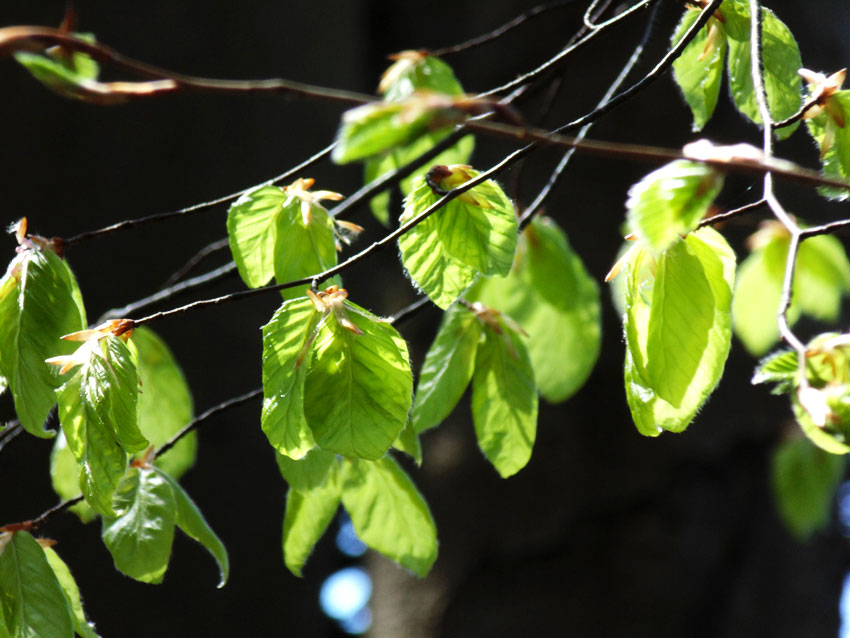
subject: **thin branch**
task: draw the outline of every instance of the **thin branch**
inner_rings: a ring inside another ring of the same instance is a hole
[[[191,290],[214,283],[228,276],[236,270],[236,264],[231,261],[211,271],[159,291],[149,296],[121,307],[109,310],[100,317],[98,323],[114,318],[123,318],[131,316],[141,310]]]
[[[23,428],[20,423],[16,418],[15,420],[7,424],[6,428],[0,435],[0,451],[2,451],[8,443],[15,439],[17,436],[23,432]]]
[[[428,306],[431,302],[430,298],[426,296],[423,296],[412,303],[398,311],[388,318],[388,323],[395,325],[404,321],[416,314],[422,309]]]
[[[202,248],[179,269],[169,277],[169,279],[163,284],[162,289],[168,288],[178,282],[202,262],[209,256],[229,246],[229,238],[226,237],[215,241]]]
[[[298,165],[264,182],[212,200],[172,211],[150,215],[145,217],[122,221],[99,229],[81,233],[65,240],[66,247],[74,244],[90,239],[137,227],[151,223],[189,215],[236,199],[246,193],[257,188],[274,184],[287,179],[329,156],[336,144],[334,142]]]
[[[762,208],[769,203],[763,198],[757,201],[747,204],[734,209],[705,218],[698,223],[697,228],[701,228],[707,226],[723,222],[727,220]]]
[[[641,0],[621,13],[608,20],[601,23],[594,23],[592,16],[600,0],[594,0],[584,14],[583,19],[585,26],[592,31],[605,28],[619,19],[625,14],[635,12],[640,9],[655,1],[656,0]]]
[[[184,437],[194,430],[211,417],[220,413],[248,402],[257,397],[262,396],[263,392],[262,387],[230,399],[210,408],[184,426],[181,430],[176,433],[165,443],[156,450],[152,459],[158,458],[168,451]]]
[[[814,96],[804,103],[803,104],[798,112],[782,121],[778,122],[773,122],[771,125],[772,129],[775,130],[789,126],[804,118],[807,112],[812,108],[818,104],[819,96]]]
[[[487,33],[456,45],[430,50],[430,55],[441,57],[465,51],[496,40],[532,18],[539,16],[554,10],[566,7],[576,2],[576,0],[560,0],[560,1],[541,4],[529,10],[497,28]]]
[[[830,234],[837,230],[850,227],[850,219],[844,219],[817,226],[807,228],[800,231],[801,240],[818,235]]]

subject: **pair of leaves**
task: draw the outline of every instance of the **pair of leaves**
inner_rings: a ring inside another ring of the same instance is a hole
[[[599,353],[601,337],[599,291],[595,281],[588,274],[580,258],[571,248],[565,234],[551,218],[535,218],[520,236],[513,267],[505,278],[493,277],[482,280],[467,297],[507,314],[518,322],[527,336],[523,338],[527,347],[539,393],[550,402],[565,401],[583,385],[593,368]]]
[[[49,437],[54,433],[44,431],[43,424],[55,402],[54,390],[60,385],[59,376],[45,360],[53,355],[70,353],[75,346],[60,340],[60,336],[80,330],[86,326],[85,310],[77,283],[66,262],[49,249],[42,249],[32,245],[21,252],[9,265],[7,272],[0,282],[0,373],[10,388],[21,425],[29,432],[39,437]]]
[[[141,387],[138,399],[138,423],[140,432],[153,446],[161,446],[193,418],[193,400],[184,376],[167,345],[157,334],[145,326],[135,328],[129,342],[130,351],[135,351]],[[62,499],[74,498],[80,491],[80,470],[76,460],[67,444],[64,433],[60,432],[56,439],[50,461],[51,478],[54,489]],[[197,434],[192,432],[182,438],[165,454],[157,458],[154,463],[164,471],[178,480],[194,463],[197,450]],[[71,508],[86,522],[96,515],[86,503],[81,503]]]
[[[326,209],[317,203],[328,192],[320,191],[313,193],[300,187],[305,181],[300,180],[290,187],[263,186],[241,196],[229,209],[227,223],[230,248],[239,272],[246,284],[252,288],[262,287],[273,277],[281,283],[320,273],[336,265],[337,259],[333,221]],[[305,286],[282,290],[285,299],[304,295]]]
[[[525,342],[513,324],[499,313],[476,304],[475,311],[456,304],[446,311],[438,333],[424,361],[411,416],[411,424],[416,435],[437,425],[451,413],[472,380],[472,415],[479,446],[502,477],[507,478],[522,469],[530,459],[536,435],[538,400],[532,365]]]
[[[779,339],[777,319],[789,243],[788,233],[772,222],[754,236],[758,247],[741,263],[738,273],[732,309],[734,331],[748,351],[755,356],[764,355]],[[841,242],[832,236],[816,236],[805,240],[800,246],[797,256],[792,302],[786,317],[792,326],[802,314],[824,321],[833,322],[839,318],[842,297],[850,293],[850,265]]]
[[[341,503],[349,513],[357,535],[364,543],[422,577],[426,576],[437,557],[436,525],[426,503],[410,479],[390,455],[375,461],[356,459],[339,461],[323,450],[315,450],[298,462],[279,456],[282,472],[289,484],[283,530],[283,547],[285,563],[292,573],[300,577],[302,569],[314,546],[324,533]],[[305,482],[305,472],[300,466],[312,466],[312,478]]]
[[[731,292],[735,274],[735,255],[722,236],[712,229],[704,228],[672,243],[656,258],[648,248],[639,244],[630,251],[625,286],[625,311],[623,316],[626,342],[625,380],[627,399],[637,429],[644,435],[657,436],[663,430],[679,432],[686,428],[720,379],[730,346],[731,334]]]
[[[379,89],[387,101],[399,101],[408,98],[417,91],[428,90],[448,95],[463,95],[463,89],[449,66],[440,59],[418,51],[406,51],[395,56],[396,60],[384,74]],[[391,148],[384,153],[367,159],[364,166],[364,181],[368,183],[393,170],[405,165],[425,153],[451,133],[450,127],[427,132],[409,143]],[[468,162],[474,147],[474,137],[466,136],[456,144],[435,157],[430,164],[462,164]],[[390,220],[390,191],[385,191],[371,199],[370,206],[375,217],[387,226]],[[428,170],[428,166],[422,166],[400,182],[402,194],[408,194],[416,177]]]
[[[716,106],[722,80],[723,63],[728,54],[728,73],[730,92],[736,106],[741,113],[758,125],[761,121],[751,71],[750,12],[747,0],[726,0],[673,64],[674,76],[694,117],[693,130],[700,131],[710,118]],[[801,81],[798,71],[802,65],[799,48],[790,30],[768,8],[762,8],[763,79],[770,113],[773,121],[781,121],[795,114],[801,106]],[[685,13],[672,38],[674,44],[678,42],[699,16],[699,10],[690,7]],[[775,132],[782,140],[792,134],[799,123],[795,123]]]
[[[272,445],[281,453],[296,459],[303,457],[314,445],[350,458],[378,459],[386,452],[404,426],[411,403],[412,377],[406,344],[393,327],[357,305],[344,300],[343,290],[324,297],[330,301],[325,313],[321,312],[310,298],[286,301],[263,328],[263,375],[264,397],[262,427]]]
[[[398,240],[402,261],[412,280],[435,304],[444,309],[449,307],[474,281],[478,275],[507,275],[513,262],[517,241],[517,224],[513,205],[496,182],[488,180],[474,187],[452,200],[401,236]],[[405,210],[399,221],[406,223],[417,217],[441,198],[421,175],[415,180],[413,189],[405,200]],[[448,166],[438,186],[446,190],[456,187],[477,176],[478,172],[466,166]]]
[[[98,638],[93,626],[85,617],[78,588],[66,564],[51,548],[43,546],[26,531],[0,534],[0,599],[0,635],[16,638],[20,636],[37,636],[41,638],[71,638],[75,633],[83,638]]]
[[[144,465],[130,469],[123,477],[115,493],[113,505],[116,516],[103,516],[102,539],[112,555],[117,570],[141,582],[158,583],[163,579],[170,557],[175,525],[206,548],[218,564],[220,575],[219,587],[225,586],[229,573],[229,561],[226,549],[189,496],[175,480],[158,468]]]

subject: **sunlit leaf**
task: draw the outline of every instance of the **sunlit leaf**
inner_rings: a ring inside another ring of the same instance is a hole
[[[73,454],[69,448],[63,431],[60,430],[55,439],[50,458],[50,467],[51,483],[55,492],[63,500],[71,499],[80,494],[80,468]],[[72,506],[70,510],[79,516],[83,522],[91,522],[97,515],[86,502],[83,501]]]
[[[0,602],[2,613],[9,635],[15,638],[71,638],[74,634],[72,611],[61,586],[39,543],[26,530],[12,533],[5,532],[0,535]]]
[[[820,149],[823,172],[827,175],[842,177],[846,179],[850,178],[850,126],[846,126],[850,121],[850,90],[842,90],[835,93],[829,98],[832,108],[840,113],[839,118],[845,122],[845,126],[839,126],[831,113],[825,110],[818,115],[806,120],[809,131]],[[838,189],[823,187],[818,190],[832,199],[845,200],[850,196],[850,192],[846,189]]]
[[[709,165],[685,160],[676,160],[651,173],[631,187],[626,205],[628,210],[628,221],[632,230],[656,252],[662,251],[681,235],[694,229],[705,214],[722,187],[723,181],[722,175]]]
[[[18,255],[9,266],[5,276],[0,282],[0,372],[7,380],[14,400],[16,413],[23,427],[29,432],[38,436],[47,437],[54,434],[44,431],[43,425],[55,401],[54,391],[61,383],[55,368],[44,361],[51,356],[69,354],[76,346],[60,340],[63,335],[83,329],[86,324],[85,312],[77,284],[67,264],[52,251],[31,248]]]
[[[310,450],[303,458],[296,460],[282,454],[277,454],[276,458],[280,472],[290,487],[303,491],[309,490],[319,486],[323,483],[331,470],[335,459],[334,454],[317,447]]]
[[[422,577],[427,575],[437,556],[436,526],[426,503],[411,480],[389,455],[377,461],[351,460],[345,461],[343,468],[344,488],[342,492],[342,502],[350,516],[358,537],[367,545]]]
[[[117,570],[141,582],[158,583],[163,579],[170,557],[176,519],[176,505],[174,493],[168,481],[154,468],[132,468],[123,478],[115,493],[114,506],[117,517],[104,516],[103,521],[102,537],[113,558]]]
[[[72,613],[74,632],[83,638],[99,638],[92,623],[88,620],[83,609],[80,593],[76,583],[68,567],[53,549],[45,546],[43,550],[46,558],[65,594],[67,602]]]

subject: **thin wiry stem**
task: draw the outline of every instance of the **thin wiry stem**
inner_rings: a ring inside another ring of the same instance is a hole
[[[585,12],[583,19],[585,26],[592,31],[602,29],[614,23],[625,14],[635,12],[656,0],[641,0],[626,10],[604,22],[598,23],[594,22],[593,18],[593,14],[600,0],[594,0]]]
[[[229,246],[229,238],[226,237],[210,243],[200,250],[179,269],[171,275],[167,281],[163,284],[162,289],[168,288],[178,282],[201,263],[209,256]]]
[[[5,446],[23,432],[23,428],[17,419],[8,424],[2,433],[0,433],[0,451],[5,448]]]
[[[417,313],[422,309],[428,306],[431,302],[430,298],[426,296],[423,296],[395,313],[388,318],[388,323],[395,325],[408,319]]]
[[[723,222],[727,220],[759,209],[767,206],[767,201],[763,198],[757,201],[747,204],[734,209],[705,218],[698,223],[697,228],[701,228],[707,226]]]

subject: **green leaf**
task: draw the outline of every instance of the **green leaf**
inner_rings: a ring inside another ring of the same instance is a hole
[[[478,346],[472,384],[472,415],[479,446],[503,478],[507,478],[522,469],[530,459],[536,435],[538,400],[533,371],[526,347],[520,335],[509,324],[491,311],[490,321],[485,320],[484,339]]]
[[[290,487],[298,490],[305,491],[318,487],[323,483],[331,470],[334,463],[335,455],[317,447],[310,450],[303,458],[296,460],[282,454],[277,454],[276,458],[280,472]]]
[[[336,315],[330,316],[321,329],[311,352],[310,367],[304,386],[304,414],[319,446],[347,457],[378,459],[385,453],[405,425],[412,400],[412,378],[406,344],[391,325],[352,303],[345,300],[343,307],[349,319],[363,334],[356,334],[342,325]]]
[[[264,286],[274,275],[275,253],[278,228],[277,218],[280,214],[287,197],[281,188],[274,186],[264,186],[244,194],[232,204],[228,211],[227,226],[230,248],[239,273],[246,285],[252,288]]]
[[[337,511],[341,496],[341,486],[338,476],[338,464],[334,461],[324,481],[312,488],[301,490],[291,487],[287,492],[282,541],[285,565],[295,575],[301,578],[303,567],[315,545],[324,533]]]
[[[141,382],[139,397],[139,430],[150,443],[158,448],[193,419],[193,399],[184,375],[167,345],[157,334],[144,325],[133,330],[130,342],[136,349],[139,375]],[[197,435],[192,431],[166,453],[153,462],[176,479],[183,475],[194,463],[197,450]]]
[[[54,490],[61,499],[65,500],[73,498],[80,494],[80,468],[73,454],[69,448],[63,431],[60,430],[54,441],[50,459],[50,468],[51,482]],[[96,512],[84,501],[74,505],[70,508],[85,524],[96,518]]]
[[[830,322],[837,321],[840,314],[842,297],[850,294],[850,263],[840,240],[833,236],[824,235],[807,238],[800,246],[797,258],[797,269],[795,273],[794,297],[803,313],[819,320]]]
[[[551,402],[565,401],[583,385],[593,368],[599,353],[601,338],[599,289],[595,281],[588,274],[579,256],[572,250],[564,233],[552,219],[544,217],[534,219],[521,235],[513,268],[507,277],[482,280],[466,298],[479,300],[486,306],[502,311],[518,322],[527,335],[524,339],[528,349],[537,386],[542,396]]]
[[[451,97],[443,94],[425,92],[413,94],[399,101],[372,102],[347,111],[343,114],[342,123],[332,155],[333,162],[340,164],[361,160],[387,151],[396,146],[407,144],[431,130],[439,130],[461,122],[464,116],[454,109]]]
[[[263,326],[263,376],[264,400],[261,420],[262,428],[274,448],[279,452],[295,459],[302,458],[315,444],[304,414],[303,403],[304,382],[309,360],[306,356],[306,351],[320,318],[311,301],[305,298],[285,302],[275,313],[269,323]]]
[[[512,204],[498,185],[488,180],[456,198],[418,224],[398,239],[403,263],[414,282],[439,306],[445,309],[473,282],[476,274],[493,275],[505,275],[510,271],[517,245],[517,223]],[[423,178],[419,177],[405,203],[405,210],[399,221],[406,223],[420,214],[440,199]],[[458,186],[478,175],[477,171],[461,165],[448,167],[449,175],[441,180],[440,187],[447,190]]]
[[[798,360],[796,352],[792,351],[780,351],[773,353],[762,360],[757,367],[751,382],[754,384],[771,383],[786,384],[793,381],[798,371]]]
[[[120,339],[110,335],[102,339],[85,342],[73,357],[81,357],[81,368],[57,392],[60,418],[68,445],[81,467],[80,485],[87,502],[99,513],[112,515],[112,495],[126,468],[127,454],[146,449],[149,444],[138,428],[138,376],[130,351]]]
[[[838,117],[846,122],[844,126],[839,126],[833,118],[830,112],[825,110],[816,116],[806,120],[807,128],[821,151],[822,170],[825,175],[842,177],[846,179],[850,178],[850,128],[846,124],[850,119],[850,90],[842,90],[834,93],[829,99],[831,108],[839,113]],[[850,190],[821,187],[818,192],[827,197],[841,201],[846,200],[850,195]]]
[[[421,465],[422,461],[422,448],[419,436],[410,420],[408,420],[401,432],[393,443],[392,447],[411,456],[416,461],[417,465]]]
[[[628,276],[625,287],[626,307],[624,322],[626,340],[625,383],[628,403],[637,429],[646,436],[657,436],[663,430],[678,432],[687,427],[720,379],[729,350],[731,335],[731,289],[735,275],[735,255],[723,237],[711,229],[705,228],[690,234],[660,255],[658,265],[646,247],[638,246],[628,263]],[[682,357],[699,356],[698,364],[685,363],[685,377],[691,379],[683,392],[681,378],[666,387],[657,387],[650,379],[659,379],[664,369],[672,366],[669,353],[660,354],[649,347],[649,343],[664,343],[664,336],[658,334],[658,322],[673,314],[673,309],[682,307],[682,298],[674,293],[666,273],[663,278],[656,278],[652,271],[674,269],[682,260],[683,253],[688,273],[695,270],[694,258],[699,261],[708,289],[702,283],[697,290],[686,290],[688,301],[705,310],[710,302],[713,307],[712,323],[702,352],[679,352]],[[678,406],[666,401],[659,391],[674,399],[681,395]],[[662,357],[660,362],[653,361],[656,356]],[[655,295],[664,297],[656,302]],[[669,251],[675,251],[671,259]]]
[[[176,519],[176,504],[174,491],[168,481],[154,468],[132,468],[124,477],[115,493],[114,506],[117,517],[103,516],[102,538],[113,558],[116,569],[137,580],[148,583],[158,583],[162,581],[170,557]]]
[[[159,468],[154,468],[154,472],[170,486],[176,508],[175,522],[178,527],[191,538],[206,548],[218,564],[220,574],[219,589],[225,585],[229,576],[229,559],[227,551],[224,545],[212,529],[196,505],[179,483]]]
[[[763,8],[762,22],[763,76],[771,118],[775,121],[787,119],[798,111],[802,103],[801,90],[801,78],[798,73],[802,63],[798,46],[790,30],[769,9]],[[729,38],[728,70],[731,95],[738,109],[756,124],[762,124],[751,73],[751,66],[749,28],[744,39]],[[800,122],[775,131],[778,138],[785,139],[795,131]],[[749,9],[739,7],[736,12],[749,19]]]
[[[702,27],[693,40],[687,45],[682,53],[673,63],[674,77],[693,114],[693,131],[700,131],[711,117],[716,106],[722,82],[723,65],[727,49],[726,34],[722,23],[713,16],[706,25]],[[671,40],[672,45],[678,43],[700,15],[699,11],[691,9],[686,11]]]
[[[398,101],[409,97],[419,90],[427,90],[448,95],[463,95],[463,89],[450,66],[441,59],[418,51],[406,51],[394,56],[395,61],[383,74],[379,88],[384,98],[390,101]]]
[[[847,458],[830,454],[820,449],[804,438],[795,438],[781,443],[774,452],[772,460],[772,485],[780,514],[788,529],[803,541],[828,524],[834,495],[847,466]]]
[[[445,313],[437,335],[426,355],[422,368],[410,419],[416,433],[420,433],[441,423],[452,411],[462,396],[473,375],[476,352],[483,335],[481,323],[472,312],[459,305],[453,305]]]
[[[63,335],[83,329],[86,325],[85,311],[76,281],[67,264],[52,251],[32,248],[25,251],[13,260],[0,284],[0,371],[9,384],[15,404],[15,410],[22,425],[28,432],[41,437],[53,436],[53,432],[44,432],[43,425],[55,401],[54,391],[61,383],[52,366],[44,361],[50,356],[67,354],[74,350],[74,345],[59,339]]]
[[[628,211],[627,216],[630,227],[656,253],[662,251],[681,235],[695,229],[722,187],[723,176],[709,165],[685,160],[676,160],[651,173],[630,188],[626,204]]]
[[[391,457],[387,456],[377,461],[345,460],[343,469],[344,487],[342,494],[343,505],[349,514],[358,537],[367,545],[422,577],[426,576],[437,557],[437,545],[436,526],[426,503],[410,479]]]
[[[327,210],[316,204],[311,205],[309,219],[306,225],[297,200],[285,208],[279,220],[274,268],[277,283],[284,283],[323,272],[337,265],[337,254],[333,222]],[[281,294],[286,298],[303,297],[309,285],[282,289]],[[340,285],[339,277],[334,277],[327,283]]]
[[[68,567],[65,563],[52,548],[44,547],[43,551],[48,562],[65,594],[66,599],[72,614],[74,631],[83,638],[99,638],[92,623],[86,618],[82,603],[80,593],[76,583]]]
[[[96,82],[99,72],[99,64],[88,54],[63,50],[60,46],[47,51],[46,55],[21,51],[14,54],[16,61],[26,68],[34,78],[55,92],[63,96],[88,101],[95,101],[91,85],[97,86]],[[72,35],[94,44],[95,40],[92,34],[76,33]]]
[[[0,534],[0,604],[8,633],[15,638],[72,638],[74,633],[72,612],[62,588],[41,546],[27,531]]]

